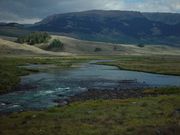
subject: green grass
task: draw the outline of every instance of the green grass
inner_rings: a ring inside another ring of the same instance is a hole
[[[176,94],[180,94],[180,87],[164,87],[160,88],[153,88],[145,89],[143,93],[149,95],[149,94],[153,95],[162,94],[160,95],[164,94],[162,95]]]
[[[46,111],[40,111],[17,113],[5,116],[0,116],[0,134],[3,135],[42,135],[107,135],[117,135],[155,135],[159,132],[169,134],[177,135],[180,133],[179,129],[180,115],[176,113],[176,110],[180,108],[180,95],[167,95],[169,96],[150,97],[146,97],[139,99],[112,100],[101,100],[81,102],[77,102],[61,108],[52,108]]]
[[[140,71],[154,73],[163,74],[176,75],[180,75],[180,56],[176,56],[157,55],[153,56],[124,56],[114,57],[115,61],[112,62],[100,63],[99,64],[115,66],[119,67],[121,69],[137,71]]]

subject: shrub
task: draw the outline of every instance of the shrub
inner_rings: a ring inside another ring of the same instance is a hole
[[[113,46],[113,50],[116,51],[117,51],[117,46]]]
[[[145,45],[141,43],[136,46],[143,48],[141,47],[145,47]]]
[[[96,48],[95,47],[94,52],[99,52],[103,50],[100,48]]]
[[[54,39],[50,44],[48,47],[48,49],[59,48],[57,49],[63,50],[64,49],[64,45],[60,40],[56,39]]]
[[[17,41],[19,43],[26,43],[30,45],[38,44],[48,42],[48,41],[51,37],[48,33],[44,32],[33,32],[31,33],[26,35],[18,38]]]

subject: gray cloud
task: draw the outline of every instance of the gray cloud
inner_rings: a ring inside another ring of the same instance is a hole
[[[49,15],[57,13],[63,13],[68,12],[79,11],[95,9],[116,10],[133,10],[137,11],[154,12],[176,12],[180,13],[180,0],[0,0],[0,21],[4,21],[8,22],[12,21],[22,23],[33,23]]]

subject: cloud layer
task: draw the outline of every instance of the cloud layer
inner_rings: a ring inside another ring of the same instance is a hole
[[[151,12],[171,12],[180,13],[180,0],[0,0],[0,21],[10,22],[11,21],[22,23],[32,23],[36,22],[45,17],[52,14],[79,11],[90,10],[94,9],[115,10],[130,10],[134,11]]]

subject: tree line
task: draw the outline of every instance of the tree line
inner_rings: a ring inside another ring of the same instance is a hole
[[[50,38],[51,40],[51,36],[46,32],[33,32],[28,34],[17,38],[17,42],[20,43],[26,43],[30,45],[38,44],[43,43],[45,43],[49,41]]]

